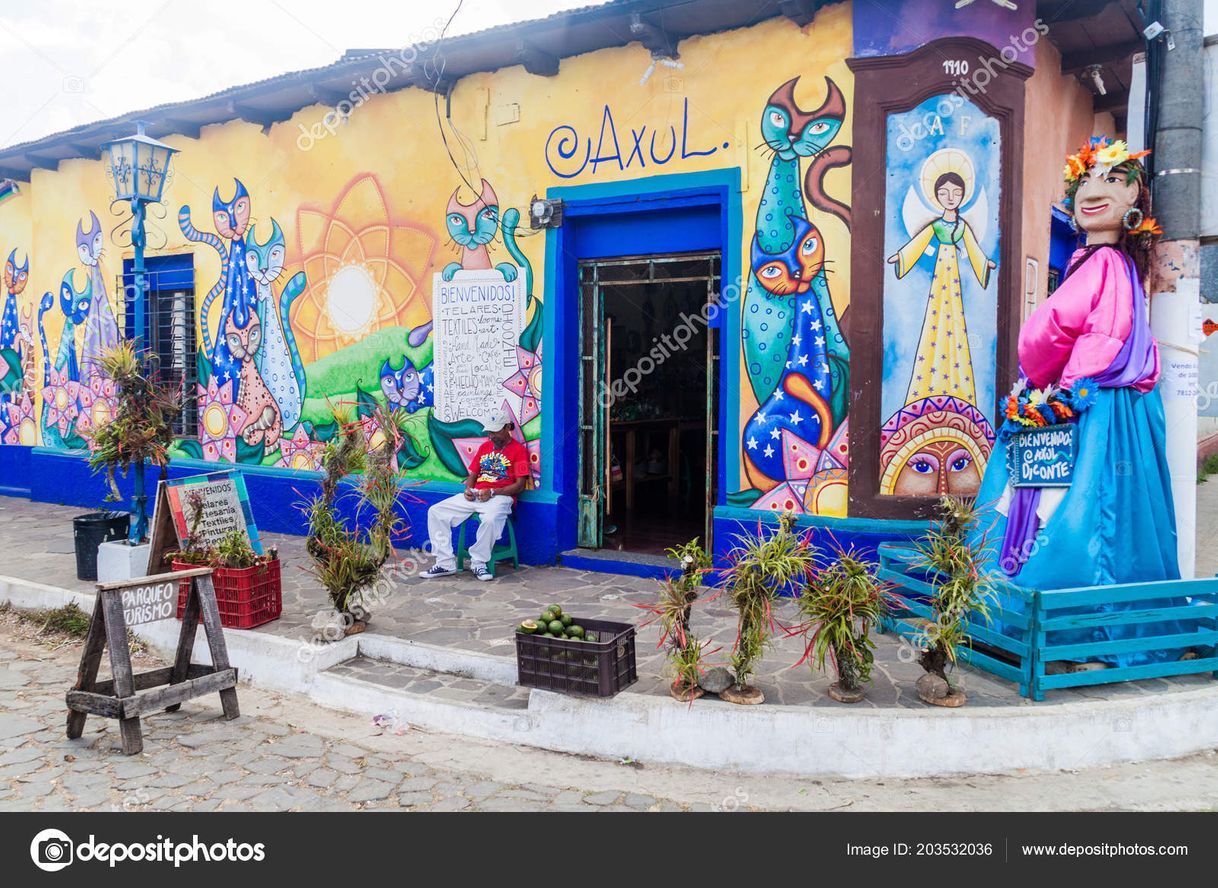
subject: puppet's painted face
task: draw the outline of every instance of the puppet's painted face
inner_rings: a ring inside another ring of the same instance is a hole
[[[895,483],[894,494],[901,496],[933,497],[946,494],[962,496],[975,495],[980,488],[981,476],[974,455],[955,440],[931,440],[911,456],[899,473]]]
[[[1074,215],[1077,226],[1085,232],[1091,241],[1096,236],[1119,234],[1122,229],[1124,213],[1135,206],[1141,187],[1136,178],[1130,181],[1130,175],[1123,169],[1118,167],[1099,175],[1094,169],[1086,171],[1082,176],[1073,199]]]

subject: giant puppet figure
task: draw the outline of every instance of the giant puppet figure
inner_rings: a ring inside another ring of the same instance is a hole
[[[1123,142],[1093,137],[1065,166],[1066,202],[1076,227],[1086,235],[1086,245],[1073,254],[1060,287],[1034,310],[1021,330],[1017,347],[1022,376],[1001,410],[1002,424],[977,498],[983,512],[989,555],[994,565],[1021,587],[1044,590],[1179,578],[1175,520],[1165,449],[1165,411],[1156,384],[1160,374],[1158,347],[1151,332],[1141,277],[1152,237],[1160,232],[1149,212],[1149,197],[1142,164]],[[1024,429],[1050,427],[1074,423],[1076,447],[1071,486],[1012,486],[1012,438]],[[1081,643],[1184,632],[1172,622],[1048,632],[1050,644]],[[1135,665],[1189,654],[1185,650],[1109,655],[1082,662],[1049,663],[1049,672],[1072,672]],[[1128,604],[1112,602],[1096,606],[1099,611],[1127,610]],[[1004,606],[1021,609],[1019,601],[1004,601]],[[1155,603],[1139,602],[1137,608],[1153,608]]]

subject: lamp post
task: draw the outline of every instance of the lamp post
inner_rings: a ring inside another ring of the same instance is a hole
[[[144,250],[146,244],[145,217],[147,203],[160,201],[172,156],[177,150],[146,135],[144,122],[137,122],[137,132],[133,135],[103,144],[102,149],[106,171],[112,182],[116,200],[130,201],[132,214],[133,280],[134,343],[139,360],[143,363],[146,285],[145,281]],[[129,544],[136,545],[143,541],[148,522],[142,464],[135,473]]]

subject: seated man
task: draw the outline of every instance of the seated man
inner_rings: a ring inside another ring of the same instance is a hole
[[[498,410],[482,425],[489,438],[476,452],[463,491],[433,505],[428,509],[428,532],[436,564],[420,575],[427,579],[455,574],[459,569],[454,556],[452,530],[476,512],[480,517],[475,543],[469,548],[471,571],[478,580],[488,581],[494,578],[487,566],[494,546],[514,505],[516,496],[523,490],[530,473],[528,454],[525,446],[511,437],[512,424],[503,410]]]

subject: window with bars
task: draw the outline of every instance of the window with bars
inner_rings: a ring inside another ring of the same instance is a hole
[[[196,335],[193,258],[191,254],[145,258],[145,328],[142,332],[150,357],[164,378],[174,380],[182,394],[183,410],[175,424],[175,431],[180,437],[195,438],[198,433],[198,419],[196,389]],[[132,260],[125,259],[121,284],[123,325],[127,338],[135,336],[135,280]]]

